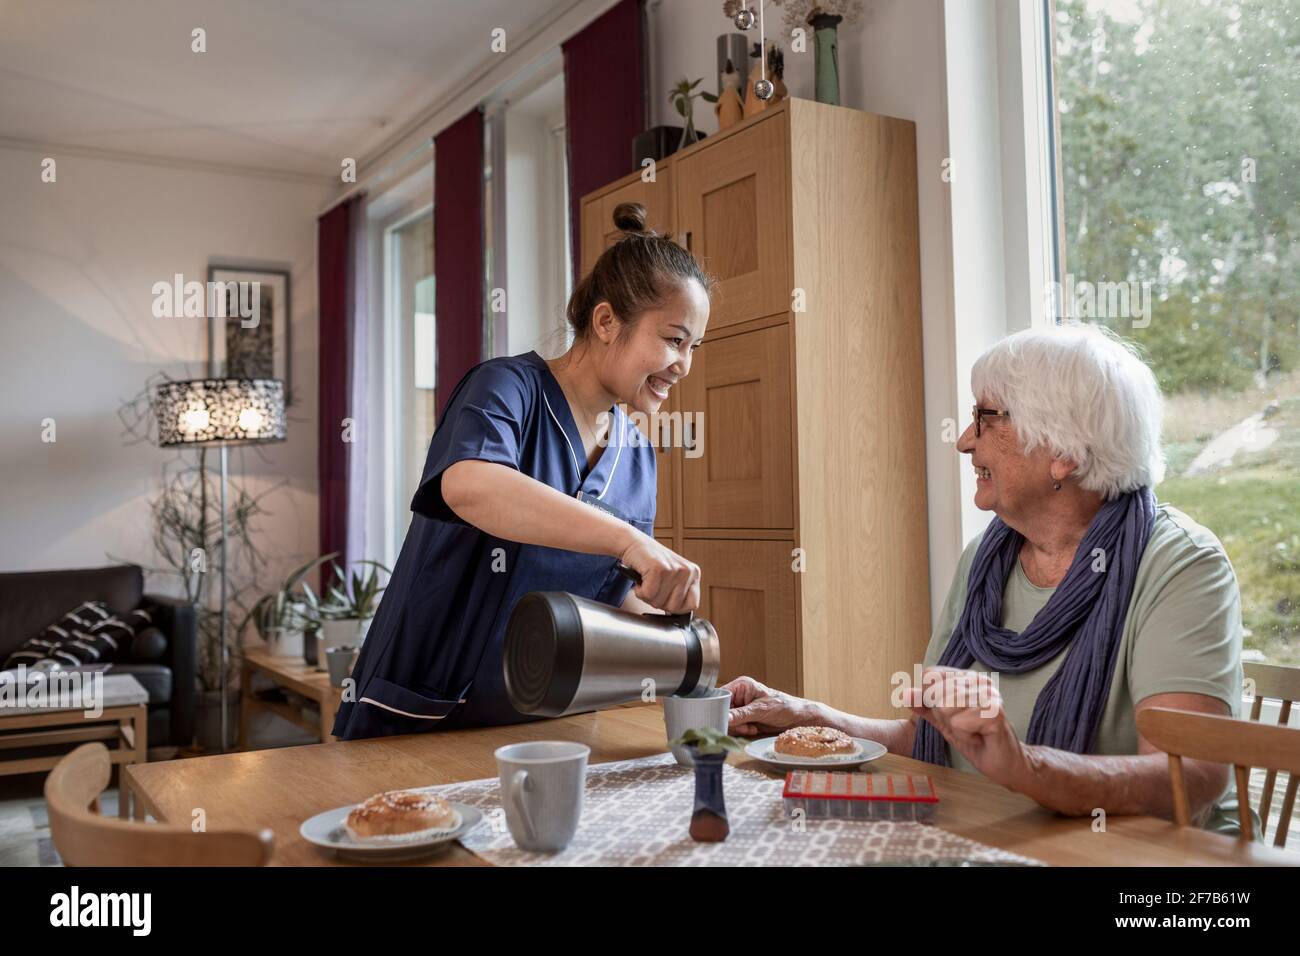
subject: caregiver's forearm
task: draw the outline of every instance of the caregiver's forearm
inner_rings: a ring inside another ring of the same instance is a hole
[[[1108,814],[1149,814],[1173,818],[1173,802],[1167,755],[1163,753],[1115,756],[1081,755],[1041,745],[1023,745],[1025,760],[1016,780],[1001,781],[1012,789],[1024,793],[1045,807],[1069,816],[1087,816],[1100,807]],[[1227,783],[1227,766],[1199,760],[1184,760],[1183,765],[1191,818],[1198,818],[1223,792]]]
[[[885,746],[889,752],[911,757],[915,734],[915,718],[895,719],[883,719],[867,718],[841,711],[819,702],[813,702],[813,714],[816,725],[836,728],[850,736],[875,741]]]
[[[449,508],[465,522],[501,539],[584,553],[621,556],[640,532],[628,523],[556,490],[505,465],[475,460],[466,460],[452,464],[442,475],[442,496]]]

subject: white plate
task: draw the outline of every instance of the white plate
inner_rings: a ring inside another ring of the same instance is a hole
[[[433,833],[426,837],[411,841],[398,843],[362,842],[352,839],[345,826],[346,817],[356,805],[340,807],[316,815],[300,824],[300,835],[307,841],[323,848],[333,850],[341,857],[377,861],[394,861],[427,855],[454,841],[473,827],[482,819],[482,812],[473,806],[453,802],[449,805],[459,814],[460,823],[457,827]]]
[[[850,770],[884,755],[888,752],[886,747],[877,742],[861,738],[849,738],[860,747],[857,754],[830,755],[821,757],[808,757],[775,753],[774,746],[777,736],[771,736],[750,742],[745,748],[746,754],[776,769],[813,769]]]

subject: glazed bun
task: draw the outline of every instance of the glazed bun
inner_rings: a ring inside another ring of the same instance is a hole
[[[410,840],[441,830],[452,829],[459,825],[459,814],[443,799],[427,792],[404,790],[397,790],[377,794],[352,809],[346,820],[345,825],[350,835],[356,840]]]
[[[847,735],[837,729],[826,727],[797,727],[786,731],[777,737],[774,746],[775,753],[804,757],[820,757],[854,755],[860,752],[860,747]]]
[[[631,234],[654,235],[654,233],[646,228],[647,214],[645,207],[639,203],[625,202],[618,205],[615,209],[613,215],[614,226],[623,232]]]

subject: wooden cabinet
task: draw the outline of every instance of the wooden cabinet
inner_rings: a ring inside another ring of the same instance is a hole
[[[656,532],[665,531],[671,532],[675,525],[674,507],[675,503],[673,446],[665,441],[657,441],[654,427],[642,427],[642,420],[637,418],[638,427],[656,449],[657,487],[656,511],[654,527]],[[671,413],[677,402],[676,396],[670,391],[670,399],[662,406],[662,411]],[[646,421],[645,426],[652,424]]]
[[[692,415],[685,420],[701,424],[693,436],[697,445],[682,454],[683,528],[793,528],[791,382],[789,328],[785,324],[706,341],[697,352],[689,375],[679,383],[681,407]]]
[[[798,651],[795,636],[795,587],[791,569],[793,541],[690,539],[685,539],[682,554],[701,567],[701,604],[698,614],[714,624],[721,646],[720,683],[745,674],[776,688],[798,687]]]
[[[705,263],[718,282],[709,328],[715,330],[753,318],[786,312],[790,307],[788,156],[787,125],[766,121],[705,142],[710,148],[699,148],[684,155],[672,167],[677,181],[677,229],[682,242]]]
[[[930,633],[916,177],[915,126],[907,121],[791,99],[657,163],[656,184],[632,174],[582,198],[583,260],[587,270],[615,232],[612,208],[629,198],[646,205],[652,225],[676,235],[718,280],[705,339],[686,378],[674,389],[670,411],[702,414],[699,450],[661,449],[657,537],[702,566],[702,615],[712,621],[723,644],[723,679],[746,673],[776,687],[867,716],[893,716],[890,676],[920,661]]]

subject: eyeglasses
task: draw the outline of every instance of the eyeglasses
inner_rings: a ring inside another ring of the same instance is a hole
[[[973,420],[976,433],[976,437],[980,437],[982,430],[982,419],[985,417],[991,417],[1010,418],[1010,411],[985,408],[975,405],[973,408]]]

